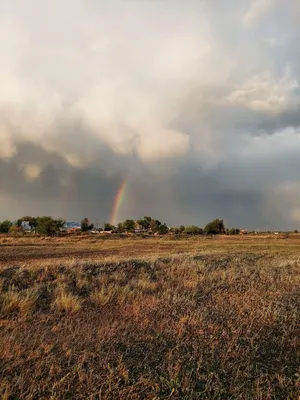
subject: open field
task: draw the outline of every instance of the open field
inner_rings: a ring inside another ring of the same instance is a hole
[[[136,237],[119,239],[93,236],[74,236],[57,238],[28,236],[15,238],[0,234],[0,265],[9,266],[18,263],[27,264],[38,263],[43,260],[61,260],[80,259],[102,260],[114,258],[117,260],[136,257],[155,256],[167,256],[178,254],[206,252],[223,253],[245,251],[265,253],[278,251],[281,255],[285,253],[297,252],[300,247],[300,234],[293,234],[286,240],[272,236],[230,236],[210,237],[200,236],[178,239],[169,236],[143,239]]]
[[[243,237],[210,239],[198,238],[176,240],[164,238],[141,239],[55,238],[0,238],[0,395],[4,399],[246,399],[298,399],[300,392],[300,243],[298,235],[287,239]]]

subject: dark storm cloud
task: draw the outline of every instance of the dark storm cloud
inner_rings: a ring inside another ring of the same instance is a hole
[[[283,3],[279,0],[226,1],[222,2],[191,1],[187,4],[179,1],[144,2],[128,1],[86,2],[66,0],[43,3],[33,0],[26,2],[4,0],[0,19],[0,49],[3,56],[0,67],[0,208],[9,219],[24,214],[50,214],[78,220],[87,214],[92,219],[108,220],[116,191],[121,181],[126,178],[126,192],[118,218],[135,217],[151,214],[172,224],[195,223],[203,225],[213,217],[224,218],[229,225],[269,228],[293,228],[300,219],[300,208],[295,200],[300,194],[298,153],[300,149],[299,23],[300,15],[296,2]]]
[[[291,127],[297,129],[300,127],[300,111],[299,107],[294,107],[283,112],[279,115],[275,117],[270,116],[261,121],[257,122],[256,129],[260,132],[272,133]]]
[[[5,197],[18,199],[18,214],[13,210],[6,216],[12,218],[22,215],[50,214],[69,219],[77,219],[87,214],[92,218],[107,222],[111,209],[111,203],[117,188],[123,178],[124,160],[115,161],[115,164],[123,165],[123,171],[121,168],[112,175],[106,173],[105,160],[108,156],[111,162],[114,155],[103,154],[102,160],[96,160],[93,165],[88,168],[78,168],[68,165],[62,156],[54,153],[48,153],[39,146],[26,143],[17,146],[17,155],[7,160],[0,160],[0,199]],[[37,175],[31,176],[29,167],[32,166],[32,173],[37,165],[42,166]]]

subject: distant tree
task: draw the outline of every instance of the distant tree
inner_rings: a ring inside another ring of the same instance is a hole
[[[82,232],[84,232],[88,231],[89,226],[89,222],[88,218],[84,218],[81,222],[81,228]]]
[[[229,234],[232,235],[236,235],[240,234],[240,229],[236,228],[233,228],[229,230]]]
[[[152,219],[152,218],[148,216],[144,216],[144,219],[145,229],[149,229],[150,227],[150,223]]]
[[[172,231],[176,234],[180,234],[184,232],[185,228],[186,227],[182,225],[178,227],[172,228]]]
[[[81,222],[81,228],[82,232],[85,232],[93,229],[94,227],[94,225],[90,223],[88,218],[84,218]]]
[[[105,223],[104,226],[104,231],[116,231],[116,227],[113,225],[109,223]]]
[[[125,229],[124,228],[123,223],[118,223],[117,230],[118,233],[124,233]]]
[[[148,230],[150,228],[150,224],[152,219],[151,217],[146,216],[142,219],[137,220],[137,224],[140,225],[141,228],[145,230]]]
[[[38,234],[52,236],[56,234],[65,224],[65,220],[61,219],[53,219],[52,217],[48,216],[43,216],[41,217],[37,217],[37,226],[36,230]]]
[[[135,221],[133,220],[128,219],[123,222],[123,229],[128,232],[134,232],[135,228]]]
[[[157,228],[156,221],[153,219],[151,219],[149,227],[149,228],[154,234],[157,230]]]
[[[207,224],[204,230],[206,233],[211,234],[222,234],[226,232],[223,220],[217,219],[215,219]]]
[[[298,230],[294,230],[294,233],[299,233]]]
[[[198,235],[203,234],[203,229],[198,227],[194,225],[189,226],[185,227],[184,231],[182,232],[185,234],[194,235]]]
[[[0,224],[0,233],[8,233],[10,228],[12,225],[12,223],[8,220],[6,220],[1,223]]]
[[[149,227],[153,233],[157,233],[161,224],[162,223],[158,220],[151,219]]]
[[[144,221],[145,222],[143,219],[140,219],[136,221],[139,226],[143,229],[145,229]]]
[[[162,235],[165,234],[167,234],[169,230],[166,224],[164,223],[165,224],[160,224],[157,228],[157,232]]]

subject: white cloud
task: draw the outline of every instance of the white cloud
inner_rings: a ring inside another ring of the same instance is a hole
[[[14,8],[7,3],[7,14],[0,20],[2,37],[10,37],[9,45],[4,39],[0,43],[1,53],[6,54],[5,62],[0,68],[1,101],[0,105],[10,120],[10,134],[13,140],[25,139],[34,142],[47,150],[59,153],[73,166],[85,165],[87,160],[78,160],[83,156],[79,147],[74,154],[63,140],[64,132],[56,132],[62,120],[81,120],[89,135],[107,144],[115,153],[128,154],[135,152],[144,162],[153,158],[176,157],[185,155],[189,147],[187,135],[172,128],[172,121],[181,113],[176,103],[186,91],[186,85],[195,80],[214,81],[217,73],[212,63],[216,60],[209,25],[204,16],[196,18],[192,10],[182,14],[177,6],[169,10],[162,4],[145,5],[118,3],[118,7],[109,6],[96,13],[80,2],[67,2],[62,7],[55,1],[49,10],[36,2],[36,15],[31,18],[29,24],[26,18],[27,10]],[[70,23],[68,3],[72,4],[72,15],[74,26]],[[93,159],[93,148],[84,158]],[[54,31],[52,18],[57,13]],[[43,19],[44,13],[48,14],[47,19]],[[74,28],[71,35],[69,29]]]
[[[255,111],[270,113],[277,113],[283,110],[289,102],[291,98],[293,90],[299,86],[296,80],[290,77],[289,71],[287,70],[281,79],[277,79],[272,75],[271,71],[266,71],[252,77],[247,80],[238,88],[234,90],[225,98],[225,102],[234,105],[241,105]]]
[[[252,0],[250,5],[243,18],[243,23],[246,25],[250,25],[256,21],[259,18],[264,15],[273,4],[274,0]]]

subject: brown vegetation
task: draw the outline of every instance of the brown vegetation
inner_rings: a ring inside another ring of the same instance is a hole
[[[300,253],[295,246],[264,243],[230,244],[199,245],[198,241],[161,242],[159,251],[154,251],[157,241],[145,241],[146,255],[152,250],[152,256],[144,257],[140,241],[114,241],[114,246],[105,242],[106,250],[110,251],[106,259],[92,259],[94,253],[90,252],[90,260],[46,260],[37,262],[37,257],[18,265],[0,267],[0,396],[5,399],[240,399],[298,399],[300,379],[299,360]],[[129,256],[136,242],[141,257]],[[44,252],[52,251],[51,246],[44,246]],[[125,256],[117,258],[123,249]]]

